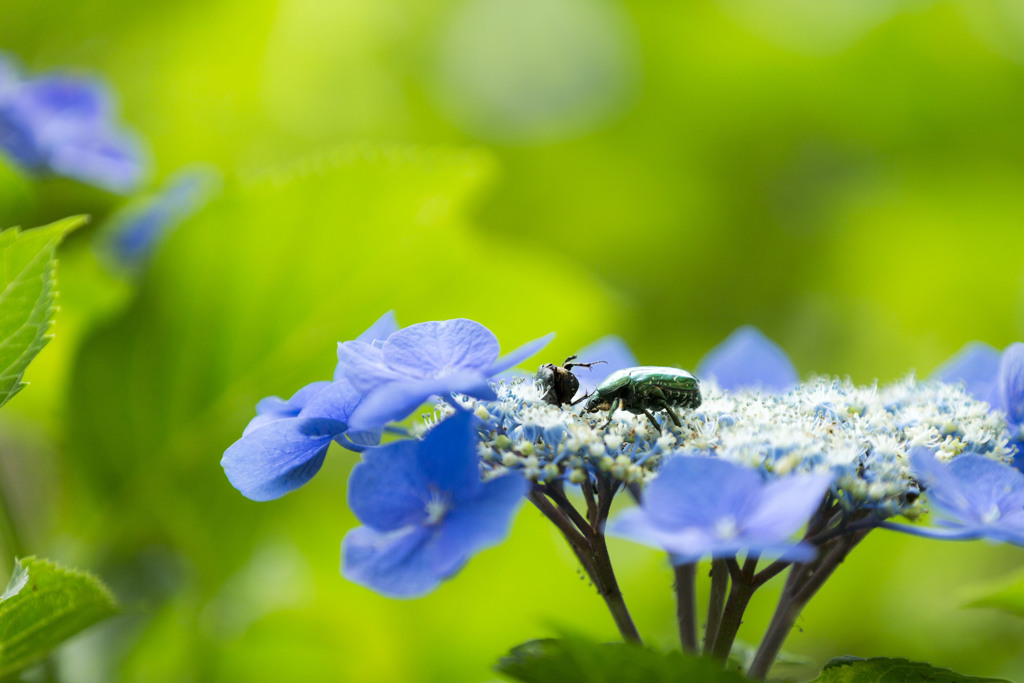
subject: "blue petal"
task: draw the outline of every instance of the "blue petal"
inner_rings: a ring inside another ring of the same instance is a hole
[[[473,371],[467,371],[443,377],[417,380],[408,380],[389,382],[370,392],[352,413],[349,423],[353,430],[363,431],[380,428],[390,422],[401,420],[409,415],[432,396],[446,397],[454,392],[470,395],[487,400],[493,400],[495,395],[483,374]]]
[[[967,344],[932,373],[931,377],[947,383],[965,382],[969,393],[979,400],[988,400],[991,390],[999,369],[1000,353],[994,347],[981,342],[975,341]]]
[[[554,338],[555,334],[553,332],[529,342],[521,346],[515,350],[496,360],[485,373],[489,378],[511,368],[537,353],[549,343]]]
[[[356,390],[345,377],[332,383],[326,383],[328,386],[311,398],[299,413],[300,417],[321,417],[342,421],[348,423],[353,412],[363,398],[363,394]],[[355,431],[350,429],[345,435],[345,439],[337,439],[337,443],[352,450],[362,450],[362,447],[377,445],[382,435],[381,429],[375,429]]]
[[[338,347],[338,362],[334,375],[335,380],[348,379],[358,391],[365,392],[374,389],[387,382],[409,379],[407,375],[398,372],[388,367],[384,361],[381,348],[359,340],[341,342]]]
[[[742,516],[746,506],[757,497],[762,485],[761,477],[750,469],[716,458],[701,456],[678,455],[667,460],[656,478],[648,485],[644,500],[644,508],[654,524],[670,529],[689,527],[707,527],[724,515]]]
[[[930,503],[947,516],[962,523],[964,519],[973,517],[974,513],[971,504],[958,480],[951,471],[935,458],[932,450],[924,447],[913,447],[908,455],[914,474],[924,485]]]
[[[179,172],[170,178],[158,194],[133,203],[118,212],[110,221],[110,233],[108,249],[122,266],[139,267],[157,248],[165,236],[206,204],[220,184],[220,175],[215,169],[196,166]]]
[[[1004,351],[999,366],[997,383],[999,402],[998,408],[1005,411],[1012,426],[1018,426],[1024,424],[1024,343],[1017,342],[1012,344]]]
[[[244,495],[252,500],[263,501],[274,499],[306,483],[320,468],[331,440],[337,435],[345,431],[346,424],[335,420],[293,418],[274,421],[248,433],[229,447],[220,461],[231,484]]]
[[[731,391],[744,388],[759,388],[767,391],[786,392],[799,382],[799,376],[785,351],[753,326],[743,326],[734,331],[727,339],[707,353],[697,366],[696,373],[699,378],[714,378],[722,389]]]
[[[318,381],[305,386],[300,389],[287,400],[274,396],[263,398],[256,406],[257,416],[250,421],[243,432],[243,436],[266,424],[280,419],[296,417],[309,401],[314,396],[331,384],[326,381]]]
[[[477,552],[499,544],[509,535],[515,514],[523,502],[528,488],[527,481],[517,474],[510,474],[485,482],[475,499],[456,504],[440,522],[436,537],[429,547],[431,565],[439,577],[446,578],[458,571]]]
[[[75,179],[117,193],[128,193],[139,185],[145,173],[146,165],[142,149],[135,141],[125,136],[113,133],[92,133],[87,137],[50,141],[47,161],[51,171],[59,175]]]
[[[498,340],[491,331],[479,323],[467,319],[422,322],[402,329],[388,337],[382,348],[384,362],[390,368],[409,377],[424,378],[438,377],[465,370],[482,371],[491,365],[498,356],[499,350]]]
[[[970,454],[963,454],[953,459],[946,468],[956,480],[964,493],[975,520],[980,522],[994,509],[998,509],[1000,514],[998,523],[1005,524],[1006,517],[1024,509],[1024,474],[1009,465],[981,456]]]
[[[80,77],[52,76],[43,76],[25,81],[17,94],[19,102],[23,108],[40,118],[39,123],[45,127],[59,127],[63,129],[88,127],[92,128],[104,125],[106,118],[111,115],[110,97],[105,87],[101,82]]]
[[[935,537],[960,538],[975,538],[982,537],[1024,545],[1024,475],[1013,468],[993,460],[972,454],[961,455],[951,461],[949,465],[943,465],[925,449],[916,448],[911,452],[911,460],[915,473],[925,484],[929,501],[948,518],[945,525],[963,528],[959,535],[936,532]]]
[[[749,543],[765,548],[784,541],[789,538],[805,525],[822,501],[832,482],[831,474],[813,475],[792,475],[765,483],[757,498],[757,506],[743,521],[743,534]]]
[[[348,504],[358,519],[367,526],[382,532],[393,531],[408,525],[421,523],[427,516],[427,503],[431,497],[430,481],[421,468],[417,452],[422,446],[421,441],[405,440],[370,449],[364,452],[362,461],[353,468],[348,484]]]
[[[667,550],[684,558],[700,558],[707,546],[706,535],[697,527],[668,528],[654,522],[646,510],[638,507],[625,510],[607,523],[605,530],[606,534],[624,538],[650,546]]]
[[[418,467],[425,475],[433,488],[450,494],[453,504],[477,498],[482,488],[478,457],[476,451],[476,434],[471,413],[461,411],[436,425],[420,443],[417,455]]]
[[[713,551],[711,555],[716,558],[733,556],[739,551],[756,553],[760,557],[764,559],[780,560],[792,562],[811,562],[818,554],[816,547],[806,542],[790,542],[766,543],[756,538],[749,538],[745,536],[737,539],[732,552],[725,548]]]
[[[984,533],[978,528],[966,528],[948,529],[918,526],[887,521],[881,521],[878,526],[882,528],[912,535],[939,540],[976,540],[984,537]]]
[[[396,531],[381,533],[367,527],[359,527],[347,533],[342,544],[342,573],[345,578],[387,597],[400,598],[418,597],[431,591],[439,585],[441,578],[434,573],[427,553],[423,552],[424,546],[430,542],[432,532],[428,527],[410,526]]]
[[[614,335],[608,335],[584,347],[577,352],[577,362],[584,362],[605,361],[588,369],[581,369],[574,372],[580,383],[580,390],[584,393],[590,393],[613,372],[623,369],[638,366],[638,360],[623,339]]]
[[[301,417],[322,417],[347,422],[350,416],[361,400],[363,395],[353,387],[351,382],[346,379],[342,379],[334,382],[318,382],[308,386],[321,385],[322,389],[305,398],[305,402],[300,413]]]
[[[361,334],[355,340],[371,344],[375,342],[382,342],[399,329],[395,314],[392,309],[383,315]]]

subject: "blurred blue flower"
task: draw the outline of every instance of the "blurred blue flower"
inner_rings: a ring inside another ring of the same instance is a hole
[[[479,323],[464,318],[420,323],[398,330],[379,346],[356,340],[340,344],[338,351],[338,373],[348,379],[356,389],[367,394],[349,417],[349,428],[361,431],[378,429],[389,422],[402,419],[432,396],[447,396],[454,392],[487,399],[496,398],[487,380],[533,355],[549,342],[553,334],[534,340],[499,359],[499,342],[492,332]]]
[[[110,96],[103,84],[94,79],[60,75],[47,75],[22,81],[10,65],[0,66],[0,150],[28,171],[69,177],[113,192],[124,193],[136,188],[145,173],[144,155],[138,143],[117,125]]]
[[[799,382],[798,373],[784,350],[753,326],[742,326],[704,356],[698,364],[695,373],[701,380],[714,378],[720,388],[729,391],[741,389],[760,389],[771,392],[785,393]]]
[[[216,170],[208,167],[192,167],[175,174],[156,195],[133,202],[113,216],[108,224],[105,248],[120,266],[134,268],[140,267],[158,245],[164,236],[203,207],[220,184],[220,177]]]
[[[987,401],[993,410],[1005,413],[1011,444],[1018,450],[1013,465],[1019,469],[1024,468],[1024,343],[1016,342],[1007,347],[1001,354],[994,348],[980,342],[971,342],[933,373],[933,377],[945,382],[965,382],[969,393],[979,400]]]
[[[987,401],[990,396],[995,378],[998,374],[1000,362],[1000,352],[992,346],[975,340],[967,344],[932,373],[931,378],[948,383],[965,382],[968,392],[978,400]]]
[[[241,438],[229,447],[222,458],[221,464],[231,484],[249,499],[260,501],[271,500],[305,484],[319,471],[332,440],[353,451],[377,443],[381,435],[379,430],[349,431],[347,420],[363,396],[346,378],[340,377],[333,382],[319,381],[303,387],[287,400],[274,396],[263,399],[256,405],[257,414],[246,427]],[[356,339],[368,345],[379,343],[397,328],[393,312],[388,312]]]
[[[793,543],[790,539],[808,520],[823,498],[831,483],[829,474],[794,475],[765,482],[757,472],[733,462],[710,457],[681,454],[667,460],[658,475],[647,487],[642,506],[625,511],[608,525],[607,533],[668,550],[675,564],[695,562],[705,556],[730,557],[743,550],[773,555],[786,560],[807,561],[815,557],[815,548],[805,543]]]
[[[921,481],[929,502],[933,505],[939,518],[937,522],[940,528],[919,527],[892,523],[882,524],[887,528],[926,537],[955,540],[988,539],[1024,545],[1024,475],[1018,470],[995,460],[971,453],[960,454],[945,465],[937,459],[929,448],[915,447],[909,455],[914,474]]]
[[[629,347],[623,339],[614,335],[607,335],[588,345],[579,350],[576,355],[579,362],[585,362],[604,361],[588,369],[574,373],[579,381],[581,393],[590,393],[614,371],[637,366],[639,362]]]
[[[528,489],[527,482],[516,472],[481,482],[476,433],[471,412],[460,412],[439,424],[421,440],[405,440],[367,450],[353,470],[348,485],[348,503],[363,525],[348,532],[342,544],[342,573],[347,579],[390,597],[414,597],[427,593],[455,573],[477,552],[500,543],[508,535],[512,520]]]

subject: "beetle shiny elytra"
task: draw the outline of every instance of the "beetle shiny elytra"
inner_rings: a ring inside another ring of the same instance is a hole
[[[609,375],[588,398],[584,406],[586,413],[609,409],[608,426],[615,411],[620,407],[635,413],[643,412],[660,433],[660,428],[651,410],[664,410],[678,428],[682,425],[674,407],[694,409],[701,405],[699,382],[692,374],[684,370],[672,367],[640,366],[617,371]]]
[[[594,364],[605,363],[605,361],[597,361],[586,363],[571,363],[577,356],[569,356],[560,367],[550,363],[540,366],[536,376],[536,382],[542,393],[542,400],[549,404],[559,406],[565,404],[570,404],[579,388],[579,381],[571,371],[572,367],[585,367],[589,369]]]

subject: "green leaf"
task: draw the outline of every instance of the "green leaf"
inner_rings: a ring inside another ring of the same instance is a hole
[[[696,681],[703,683],[739,683],[748,679],[734,671],[724,670],[719,663],[706,659],[689,656],[679,652],[664,653],[645,647],[623,643],[595,643],[575,636],[556,639],[546,639],[529,641],[516,647],[496,664],[496,670],[516,680],[526,683],[689,683]]]
[[[960,675],[948,669],[936,668],[924,663],[911,662],[905,659],[878,658],[864,659],[847,656],[831,659],[823,668],[821,674],[812,683],[1010,683],[1003,679],[983,678]]]
[[[975,595],[965,606],[971,607],[990,607],[999,609],[1017,616],[1024,617],[1024,570],[972,589],[969,591]]]
[[[28,557],[17,562],[11,580],[0,598],[0,678],[10,675],[43,658],[49,650],[71,636],[116,612],[115,602],[109,590],[95,577],[87,573],[62,567],[50,561]]]
[[[54,272],[56,247],[66,234],[84,222],[85,217],[71,217],[46,226],[23,232],[15,228],[0,232],[0,347],[0,407],[25,385],[21,380],[26,367],[48,341],[47,331],[52,323],[55,310]]]

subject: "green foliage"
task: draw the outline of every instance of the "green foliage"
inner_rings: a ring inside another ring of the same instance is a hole
[[[936,668],[927,664],[913,662],[903,659],[881,658],[862,659],[848,656],[831,659],[823,668],[820,676],[810,683],[1009,683],[1003,679],[981,678],[958,674],[948,669]]]
[[[0,360],[0,407],[23,387],[22,376],[29,363],[39,352],[49,339],[46,333],[52,323],[55,310],[54,272],[56,247],[68,232],[85,222],[85,217],[71,217],[41,228],[22,232],[15,228],[0,232]]]
[[[84,572],[68,569],[46,560],[29,557],[17,562],[9,584],[0,597],[0,678],[10,675],[43,658],[52,648],[71,636],[116,612],[115,602],[109,591],[96,577]]]
[[[689,683],[695,681],[706,683],[740,683],[746,679],[737,672],[724,670],[719,663],[707,659],[688,656],[678,652],[663,653],[646,647],[623,643],[594,643],[576,636],[557,639],[532,640],[514,648],[496,664],[496,670],[524,683]]]
[[[1018,571],[1002,579],[994,581],[973,590],[974,597],[967,602],[966,607],[988,607],[995,608],[1020,617],[1024,617],[1024,571]]]

